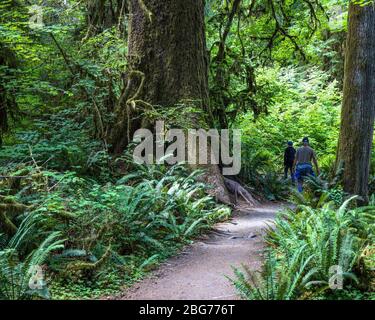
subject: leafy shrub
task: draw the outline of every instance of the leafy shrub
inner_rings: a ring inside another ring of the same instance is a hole
[[[287,210],[278,214],[275,224],[275,229],[269,228],[266,240],[270,251],[261,277],[257,278],[256,273],[247,270],[248,277],[236,268],[237,279],[232,281],[243,296],[249,299],[291,299],[316,297],[323,292],[330,294],[334,293],[328,285],[332,275],[330,267],[335,266],[341,266],[343,278],[347,280],[345,285],[357,286],[359,289],[360,278],[372,271],[369,262],[359,270],[362,251],[374,244],[374,207],[367,207],[348,210],[347,207],[354,197],[345,201],[339,209],[333,209],[330,203],[324,205],[320,208],[314,209],[310,207],[301,205],[295,210]]]
[[[34,231],[35,223],[35,217],[31,215],[24,220],[17,232],[9,241],[7,245],[3,246],[0,251],[0,299],[11,300],[33,298],[31,297],[49,298],[50,296],[46,283],[42,278],[36,278],[37,268],[41,268],[53,251],[63,248],[63,240],[58,240],[62,235],[58,232],[50,233],[41,244],[40,244],[28,254],[22,258],[24,243],[29,240],[30,233]],[[31,282],[35,286],[30,286]]]
[[[308,265],[314,257],[311,254],[308,258],[304,252],[305,247],[301,247],[290,256],[286,256],[285,265],[280,266],[280,263],[277,258],[275,253],[269,251],[262,275],[258,273],[253,272],[244,266],[245,274],[240,270],[235,267],[234,271],[237,278],[232,281],[242,297],[252,300],[290,300],[302,293],[304,288],[308,285],[310,280],[314,274],[315,270],[306,271]]]
[[[329,75],[315,68],[300,68],[299,67],[281,67],[265,68],[257,73],[256,78],[259,87],[272,86],[272,104],[267,106],[268,112],[257,117],[251,112],[244,113],[237,118],[234,125],[242,130],[242,164],[241,177],[243,181],[262,193],[269,194],[268,198],[285,199],[289,187],[284,182],[284,188],[280,184],[270,192],[266,187],[269,180],[275,185],[276,179],[265,178],[265,185],[257,181],[259,176],[273,175],[281,177],[283,173],[283,154],[288,140],[294,141],[297,148],[303,136],[309,136],[312,147],[317,151],[319,163],[324,172],[330,172],[335,158],[338,135],[341,94],[335,81],[330,80]]]
[[[104,183],[73,171],[60,172],[39,166],[34,158],[35,164],[20,164],[5,168],[3,172],[7,178],[1,181],[3,195],[0,194],[0,204],[19,207],[19,211],[15,214],[8,210],[3,213],[13,230],[4,229],[1,225],[0,230],[8,234],[3,238],[6,244],[12,243],[12,230],[20,231],[27,226],[28,234],[22,236],[18,251],[25,257],[31,254],[43,242],[46,235],[58,233],[65,238],[65,251],[59,252],[51,249],[52,255],[47,262],[47,274],[52,281],[58,283],[63,280],[78,285],[81,281],[96,282],[111,280],[107,274],[119,270],[118,276],[124,279],[137,270],[147,270],[172,253],[180,246],[216,222],[227,218],[231,212],[228,208],[217,205],[213,199],[206,195],[206,186],[196,180],[202,171],[190,172],[184,165],[167,166],[137,166],[131,168],[131,173],[118,179],[112,179]],[[97,294],[98,287],[94,286],[92,290],[93,294]],[[132,261],[133,267],[129,269],[129,261]],[[118,283],[118,277],[114,281]],[[58,290],[60,295],[65,296]]]

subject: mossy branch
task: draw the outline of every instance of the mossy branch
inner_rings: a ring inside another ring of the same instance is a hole
[[[17,232],[17,228],[13,223],[8,217],[5,212],[0,210],[0,217],[1,227],[0,229],[7,233],[5,234],[11,235],[15,234]]]
[[[74,272],[75,271],[95,271],[102,267],[103,265],[111,255],[111,246],[110,244],[106,250],[106,251],[100,259],[94,263],[87,262],[81,261],[70,263],[67,268],[68,269]]]
[[[6,212],[9,214],[15,215],[23,212],[26,210],[31,208],[31,206],[27,206],[22,204],[16,203],[0,203],[0,212]]]
[[[144,12],[150,23],[152,23],[153,18],[153,14],[147,7],[144,2],[144,0],[138,0],[138,2],[140,6]]]
[[[140,94],[142,89],[143,89],[145,81],[145,74],[142,72],[138,70],[132,70],[129,75],[129,82],[132,76],[138,76],[141,78],[141,82],[136,91],[135,94],[126,101],[126,105],[131,105],[131,102],[136,100],[137,98]]]
[[[65,220],[73,220],[77,218],[74,214],[68,211],[62,210],[64,211],[59,211],[53,212],[59,217],[57,218],[61,218]]]
[[[144,73],[138,70],[131,70],[128,75],[128,79],[126,88],[123,93],[120,97],[115,112],[119,114],[122,122],[124,118],[124,112],[126,112],[127,128],[127,138],[129,142],[130,140],[131,113],[137,111],[137,105],[141,106],[142,110],[153,109],[153,106],[147,102],[138,98],[141,94],[142,90],[144,87],[146,77]],[[140,83],[135,93],[131,97],[126,100],[125,106],[125,110],[121,108],[122,103],[125,98],[126,93],[130,90],[131,82],[133,77],[140,77]]]
[[[0,223],[1,221],[0,229],[4,229],[4,231],[8,234],[13,234],[17,232],[17,228],[15,224],[11,221],[10,217],[15,216],[22,213],[27,210],[32,208],[32,206],[29,206],[16,202],[13,197],[9,197],[0,195],[0,201],[3,203],[0,203]]]

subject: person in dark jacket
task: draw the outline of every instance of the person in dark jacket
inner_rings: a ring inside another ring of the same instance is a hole
[[[293,166],[295,158],[296,152],[296,151],[293,146],[293,142],[292,141],[288,141],[287,146],[284,153],[284,179],[287,179],[288,173],[288,171],[290,171],[292,182],[293,183],[295,182],[294,175],[294,171]]]

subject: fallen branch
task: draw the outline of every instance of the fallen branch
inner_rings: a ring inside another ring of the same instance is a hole
[[[94,263],[86,262],[82,261],[74,262],[70,263],[67,267],[67,270],[72,271],[95,271],[99,269],[107,260],[111,255],[111,245],[109,245],[106,251],[102,257],[97,261]]]

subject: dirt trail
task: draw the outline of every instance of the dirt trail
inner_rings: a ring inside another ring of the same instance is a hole
[[[264,245],[262,237],[267,223],[271,223],[276,213],[280,209],[280,205],[262,205],[255,208],[241,208],[234,215],[231,221],[218,224],[212,232],[184,249],[182,253],[168,260],[163,264],[147,278],[136,284],[114,299],[138,299],[147,300],[160,299],[165,300],[176,299],[180,300],[191,299],[201,300],[206,299],[239,299],[233,286],[225,276],[233,277],[232,265],[238,267],[242,264],[248,265],[253,270],[261,268],[261,257]]]

